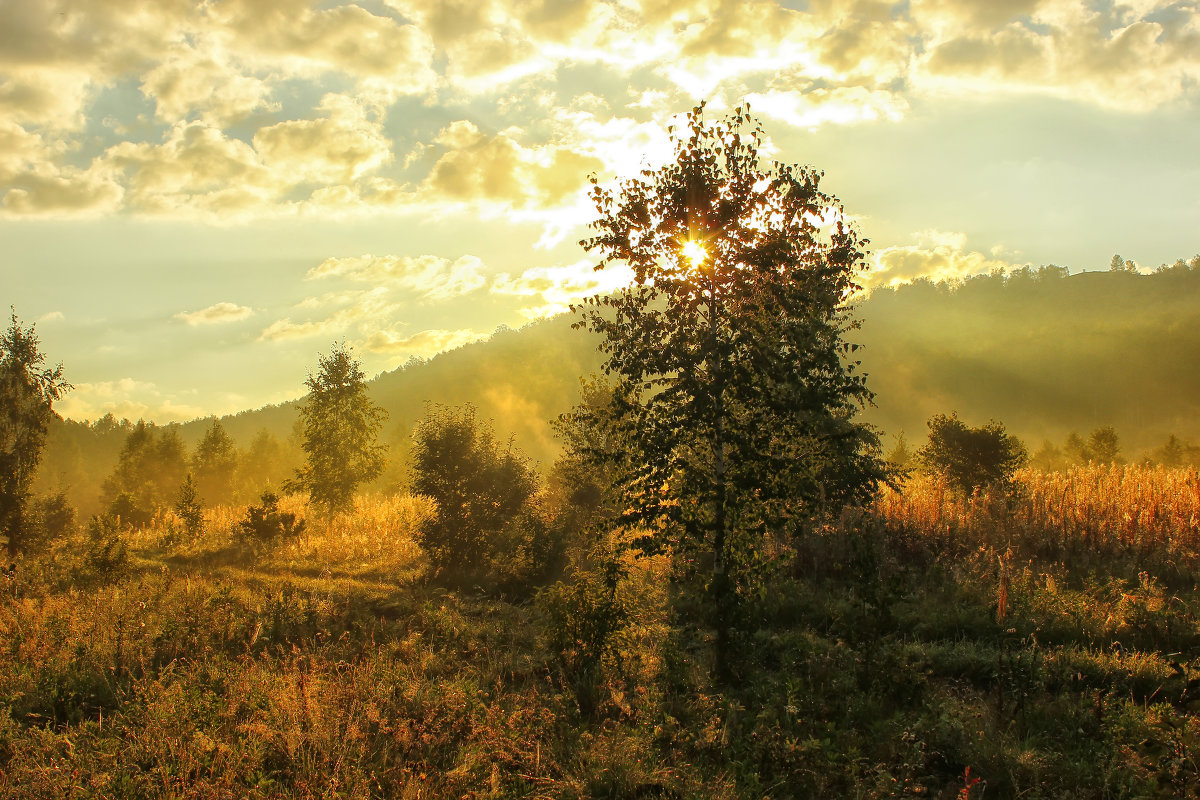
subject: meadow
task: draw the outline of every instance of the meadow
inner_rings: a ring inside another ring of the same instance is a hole
[[[447,587],[429,579],[415,532],[431,502],[407,496],[360,497],[353,511],[321,521],[299,497],[285,497],[280,507],[308,520],[300,537],[265,548],[247,548],[235,534],[244,506],[208,509],[202,536],[188,537],[170,513],[125,537],[126,559],[101,559],[82,530],[0,576],[0,797],[13,798],[508,798],[791,798],[824,797],[1041,798],[1185,797],[1200,793],[1200,482],[1195,469],[1086,467],[1060,473],[1018,472],[1015,494],[957,495],[937,478],[916,476],[881,492],[873,504],[771,542],[760,595],[738,629],[736,678],[722,685],[711,676],[711,631],[693,625],[670,558],[624,552],[617,600],[622,615],[590,672],[580,666],[589,620],[572,619],[551,601],[587,584],[586,542],[578,542],[558,588]]]

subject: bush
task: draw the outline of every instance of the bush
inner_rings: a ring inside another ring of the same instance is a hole
[[[298,540],[306,525],[303,519],[298,520],[295,514],[288,512],[283,512],[278,509],[279,497],[269,489],[261,495],[261,505],[248,507],[245,518],[235,527],[235,533],[243,546],[248,546],[252,548],[271,547],[284,540]]]
[[[67,499],[64,492],[58,494],[35,498],[30,504],[25,531],[21,538],[22,548],[27,555],[43,551],[53,542],[67,537],[78,531],[76,512]]]
[[[86,568],[101,578],[115,578],[122,572],[128,563],[128,552],[121,520],[109,514],[91,517],[87,526],[86,561]]]
[[[436,501],[436,511],[421,523],[417,539],[430,558],[435,574],[458,579],[478,579],[489,573],[492,578],[519,578],[522,574],[532,577],[545,569],[553,549],[547,542],[548,529],[531,502],[540,484],[531,463],[509,443],[501,448],[490,431],[478,423],[472,406],[456,408],[434,407],[429,410],[414,432],[412,491]]]
[[[189,474],[182,485],[174,507],[175,512],[183,526],[184,533],[192,540],[198,539],[204,532],[203,516],[201,504],[192,476]]]
[[[630,607],[617,589],[627,570],[610,555],[602,558],[596,571],[579,571],[571,583],[557,582],[539,594],[539,604],[543,610],[545,644],[552,657],[557,678],[562,687],[570,692],[584,715],[597,711],[606,680],[618,678],[621,669],[619,645],[620,635],[630,624]]]
[[[1027,453],[1022,443],[1015,437],[1008,434],[1001,423],[992,421],[979,428],[969,427],[953,414],[949,417],[938,414],[928,421],[929,441],[917,454],[920,463],[926,471],[944,475],[951,486],[966,493],[985,486],[1010,487],[1013,473],[1027,461]]]

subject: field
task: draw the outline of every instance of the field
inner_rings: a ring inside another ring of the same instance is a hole
[[[427,579],[413,530],[430,505],[417,497],[360,498],[355,511],[324,523],[312,518],[298,540],[250,552],[232,542],[241,507],[209,510],[203,537],[189,540],[170,517],[130,536],[126,563],[96,561],[81,533],[0,577],[0,797],[759,798],[854,797],[1033,798],[1184,797],[1200,793],[1200,484],[1195,471],[1115,467],[1018,473],[1016,497],[957,497],[936,480],[916,477],[864,508],[776,543],[754,611],[739,630],[737,677],[721,686],[710,676],[711,633],[693,625],[669,559],[628,556],[618,598],[628,615],[590,672],[581,663],[585,627],[554,613],[547,593],[444,588]],[[284,508],[306,516],[301,500],[285,498]]]

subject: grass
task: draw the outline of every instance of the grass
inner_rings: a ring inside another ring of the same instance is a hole
[[[600,675],[596,707],[582,712],[548,635],[545,601],[508,599],[479,589],[450,590],[427,581],[414,532],[429,504],[409,497],[361,498],[354,511],[325,522],[311,517],[300,539],[261,554],[238,549],[233,532],[243,509],[210,509],[204,536],[186,542],[170,517],[128,537],[129,561],[119,570],[99,574],[86,563],[82,539],[67,540],[0,579],[0,798],[252,797],[771,798],[841,797],[1024,798],[1182,797],[1200,792],[1200,484],[1194,471],[1087,468],[1063,474],[1020,473],[1016,498],[955,496],[936,480],[915,477],[874,504],[782,541],[758,602],[737,633],[738,675],[726,686],[711,680],[711,632],[686,621],[687,597],[665,557],[630,559],[618,593],[630,617]],[[303,501],[285,497],[283,509],[308,517]]]

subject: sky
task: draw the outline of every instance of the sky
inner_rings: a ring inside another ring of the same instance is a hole
[[[868,287],[1052,263],[1076,270],[1105,268],[1117,252],[1146,270],[1200,253],[1200,1],[949,0],[857,1],[696,0],[0,0],[0,299],[36,329],[49,360],[62,363],[74,390],[55,406],[66,417],[91,420],[105,413],[166,423],[297,399],[319,356],[345,341],[370,376],[558,312],[581,296],[615,288],[622,276],[591,270],[596,260],[577,245],[596,213],[586,195],[589,173],[606,183],[669,160],[668,124],[703,100],[712,119],[745,102],[767,131],[766,156],[824,170],[823,189],[837,196],[870,244]]]

